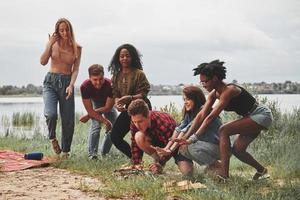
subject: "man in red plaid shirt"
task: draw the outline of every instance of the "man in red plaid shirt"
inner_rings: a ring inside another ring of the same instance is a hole
[[[128,108],[128,112],[131,117],[131,123],[130,127],[131,133],[131,144],[132,160],[134,165],[140,164],[142,160],[143,152],[147,153],[149,155],[153,158],[154,162],[150,166],[150,170],[156,173],[162,172],[162,169],[166,162],[173,156],[177,165],[182,173],[186,175],[192,173],[193,169],[192,161],[186,158],[180,154],[178,154],[177,150],[173,152],[170,156],[159,157],[156,151],[155,147],[165,147],[172,135],[176,126],[176,121],[168,114],[163,112],[157,111],[149,111],[147,104],[141,99],[136,100],[132,101]]]

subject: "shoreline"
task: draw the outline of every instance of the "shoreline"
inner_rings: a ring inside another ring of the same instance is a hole
[[[25,98],[29,97],[27,98],[36,97],[44,97],[41,95],[36,95],[38,94],[34,95],[28,94],[23,94],[21,95],[0,95],[0,98]],[[295,95],[300,95],[300,93],[255,93],[252,95],[292,95],[290,96]],[[150,94],[147,96],[180,96],[183,94]],[[81,95],[80,94],[76,94],[75,97],[81,97]]]

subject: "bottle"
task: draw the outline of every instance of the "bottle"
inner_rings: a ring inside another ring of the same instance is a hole
[[[31,152],[33,153],[28,153],[24,154],[24,159],[29,160],[42,160],[43,156],[43,153],[39,152]]]

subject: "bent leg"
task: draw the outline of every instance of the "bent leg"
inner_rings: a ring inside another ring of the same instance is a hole
[[[221,162],[218,160],[216,160],[216,161],[210,164],[206,167],[204,171],[209,174],[212,173],[214,174],[219,172],[221,168]]]
[[[183,176],[183,178],[191,179],[193,176],[193,161],[190,159],[182,155],[181,153],[177,152],[176,153],[173,157],[175,161],[176,165],[177,163],[178,168],[182,174]]]
[[[258,162],[254,159],[252,155],[247,152],[246,150],[249,145],[259,134],[258,132],[257,134],[253,134],[253,136],[244,136],[240,135],[235,141],[233,147],[233,151],[232,153],[241,161],[255,168],[257,171],[262,172],[264,169],[264,167]]]
[[[112,142],[116,147],[119,150],[128,157],[131,158],[131,150],[130,146],[124,139],[125,135],[129,132],[130,126],[130,117],[127,112],[128,111],[125,111],[120,114],[115,122],[111,132],[111,140]]]
[[[154,147],[151,142],[151,138],[147,136],[143,133],[139,131],[135,135],[135,140],[139,148],[144,152],[151,156],[152,154],[156,153],[156,151]]]
[[[92,120],[92,124],[89,132],[88,145],[88,157],[97,156],[98,151],[99,139],[100,135],[101,127],[100,123],[97,120],[93,119]]]
[[[231,152],[230,143],[230,136],[232,135],[239,134],[242,136],[247,136],[252,138],[255,139],[260,132],[263,128],[263,127],[259,125],[251,119],[248,117],[246,117],[241,119],[230,122],[221,126],[219,130],[220,136],[220,151],[221,163],[222,167],[221,168],[220,175],[226,178],[229,177],[229,161]],[[248,142],[249,143],[245,142],[245,148],[254,140],[249,140]]]
[[[135,140],[137,144],[138,147],[144,152],[153,158],[154,162],[159,162],[160,159],[159,156],[156,151],[155,146],[153,146],[151,138],[147,136],[143,133],[141,132],[137,132],[135,135]]]
[[[193,175],[193,163],[188,161],[178,161],[177,164],[179,169],[183,176],[188,177],[192,177]]]
[[[103,156],[105,155],[110,151],[112,144],[110,132],[109,132],[104,135],[103,141],[101,145],[101,155]],[[113,126],[117,118],[117,113],[115,108],[112,108],[111,111],[108,112],[103,115],[112,123],[112,124]]]

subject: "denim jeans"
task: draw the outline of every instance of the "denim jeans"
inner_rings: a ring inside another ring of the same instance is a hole
[[[92,119],[92,124],[89,132],[88,147],[88,155],[91,156],[97,156],[98,150],[99,142],[101,127],[101,122],[100,122],[96,120]],[[103,139],[101,146],[101,154],[102,156],[107,154],[110,150],[112,145],[112,142],[110,137],[110,133],[106,133]],[[113,125],[117,117],[117,112],[115,108],[114,107],[108,112],[103,114],[106,117]],[[97,102],[93,101],[92,100],[93,108],[95,109],[100,107],[100,106]]]
[[[56,128],[58,115],[57,112],[57,106],[59,102],[59,110],[61,118],[62,129],[61,146],[63,152],[69,152],[71,145],[73,137],[74,129],[74,118],[75,112],[74,95],[74,91],[71,97],[66,100],[67,92],[66,94],[66,89],[69,85],[71,79],[71,75],[67,75],[48,72],[45,77],[43,84],[44,116],[45,114],[49,135],[49,139],[56,139]]]

